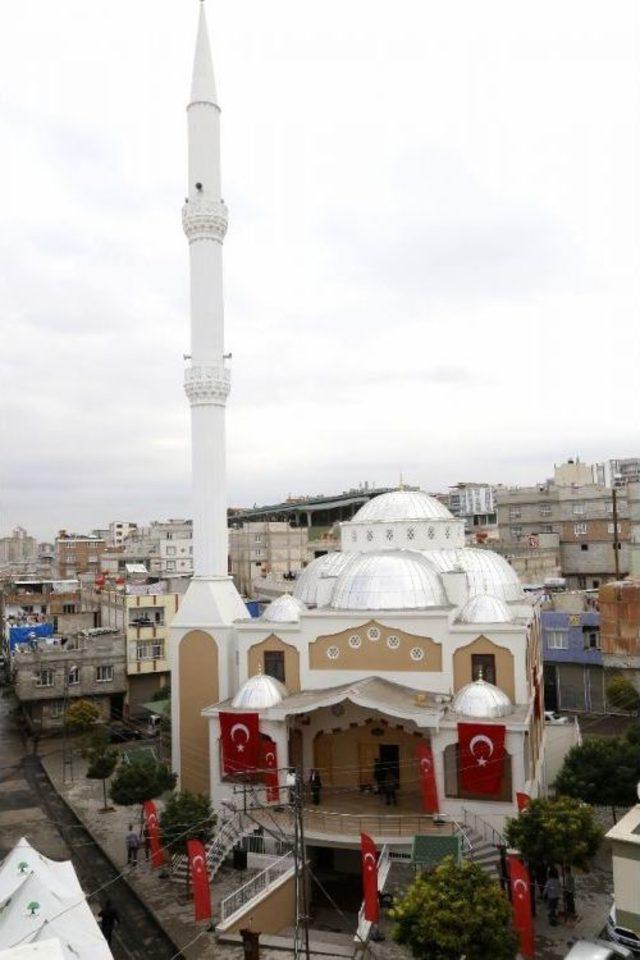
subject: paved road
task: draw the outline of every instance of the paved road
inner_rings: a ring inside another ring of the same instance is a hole
[[[116,879],[118,872],[93,842],[90,836],[51,786],[37,757],[29,755],[12,716],[13,701],[4,690],[0,692],[0,857],[5,855],[20,836],[25,835],[33,845],[49,856],[60,859],[71,857],[84,891],[88,893],[107,883],[108,887],[89,901],[96,911],[108,894],[119,913],[121,922],[114,935],[112,949],[115,960],[170,960],[176,953],[175,947],[133,894],[124,880]]]

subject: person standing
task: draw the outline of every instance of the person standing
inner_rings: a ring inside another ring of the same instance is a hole
[[[546,898],[548,909],[548,918],[551,926],[555,926],[558,924],[557,917],[557,910],[561,892],[561,886],[556,867],[551,867],[544,890],[544,897]]]
[[[576,891],[575,878],[569,866],[565,868],[563,887],[563,892],[565,915],[565,919],[576,919],[577,916],[575,906],[575,893]]]
[[[119,924],[120,920],[118,912],[114,907],[110,899],[107,898],[104,907],[98,914],[100,927],[106,942],[110,945],[115,924]]]
[[[146,821],[143,824],[141,834],[141,840],[144,852],[145,861],[148,862],[150,857],[151,839]]]
[[[311,796],[313,805],[319,805],[320,801],[322,784],[321,778],[318,769],[312,769],[309,782]]]
[[[129,824],[128,832],[125,839],[127,852],[127,863],[133,866],[137,866],[138,854],[138,850],[140,843],[139,835],[133,830],[133,825]]]

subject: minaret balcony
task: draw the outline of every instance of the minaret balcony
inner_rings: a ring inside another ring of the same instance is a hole
[[[192,406],[210,404],[225,405],[231,386],[231,377],[230,370],[226,369],[222,363],[194,362],[185,369],[185,377],[184,384],[185,392]]]
[[[228,208],[222,199],[211,199],[204,196],[196,196],[186,200],[182,211],[183,229],[190,243],[201,240],[212,241],[222,243],[226,234],[228,225]]]

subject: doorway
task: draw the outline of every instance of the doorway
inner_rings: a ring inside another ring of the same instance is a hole
[[[386,778],[389,772],[397,785],[400,786],[400,777],[399,746],[394,744],[381,744],[379,748],[379,757],[383,774]]]

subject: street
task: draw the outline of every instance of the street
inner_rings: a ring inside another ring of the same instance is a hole
[[[12,715],[14,700],[5,688],[0,693],[0,840],[0,858],[5,856],[19,838],[24,835],[34,847],[46,855],[56,859],[71,858],[86,895],[103,887],[89,902],[96,914],[108,895],[120,915],[120,923],[116,928],[111,945],[115,960],[142,960],[151,957],[158,960],[169,960],[177,954],[175,947],[140,903],[127,884],[92,840],[90,836],[49,783],[38,758],[30,755]]]

